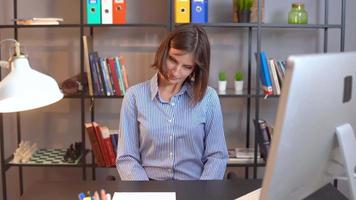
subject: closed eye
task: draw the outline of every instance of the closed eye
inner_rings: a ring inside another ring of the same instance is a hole
[[[193,67],[192,65],[183,65],[183,67],[190,70],[194,68]]]
[[[168,57],[169,61],[176,63],[177,63],[177,60],[173,57],[169,55]]]

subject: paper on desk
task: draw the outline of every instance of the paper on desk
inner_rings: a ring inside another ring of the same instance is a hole
[[[112,200],[176,200],[176,193],[174,192],[115,192]]]
[[[260,198],[261,188],[259,188],[240,197],[235,199],[236,200],[259,200]]]

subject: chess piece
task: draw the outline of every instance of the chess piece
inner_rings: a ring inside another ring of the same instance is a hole
[[[34,143],[31,145],[30,141],[21,141],[18,148],[15,151],[13,155],[14,155],[14,157],[12,161],[14,163],[24,163],[28,162],[31,158],[33,154],[37,149],[37,145],[38,144]]]

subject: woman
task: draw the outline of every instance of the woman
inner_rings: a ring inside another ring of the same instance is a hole
[[[116,165],[122,180],[169,180],[173,179],[184,180],[192,180],[223,179],[228,156],[224,135],[221,109],[218,96],[213,88],[207,86],[209,74],[210,54],[210,45],[205,31],[197,25],[181,25],[171,32],[162,42],[157,50],[153,66],[158,71],[151,80],[132,86],[127,92],[122,103],[120,118],[120,135],[118,144]]]

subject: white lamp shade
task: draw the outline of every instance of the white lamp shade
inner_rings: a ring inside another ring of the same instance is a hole
[[[17,56],[11,63],[11,71],[0,83],[0,113],[15,112],[23,111],[37,108],[45,106],[56,102],[63,98],[63,95],[60,90],[57,83],[53,78],[49,76],[32,69],[29,64],[28,59],[24,56]]]

